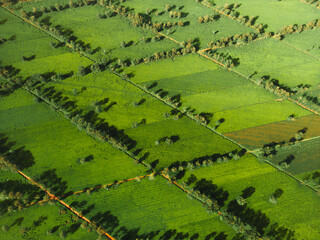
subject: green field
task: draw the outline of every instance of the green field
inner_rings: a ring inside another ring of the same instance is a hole
[[[212,1],[178,0],[70,0],[24,1],[4,0],[0,9],[0,239],[135,240],[240,240],[248,239],[279,240],[320,240],[320,223],[318,173],[320,144],[317,127],[318,119],[320,65],[319,22],[310,27],[299,28],[298,33],[271,36],[286,25],[305,25],[320,17],[319,9],[298,0],[242,0],[232,3],[221,0]],[[299,129],[304,128],[306,139],[291,147],[282,147],[268,159],[253,155],[244,147],[247,141],[275,142],[279,139],[289,140]],[[263,23],[265,33],[245,23],[230,9],[258,24]],[[278,80],[280,88],[273,86],[269,92],[268,80]],[[251,197],[244,197],[243,189],[253,190]],[[205,23],[200,23],[199,17],[210,19]],[[209,18],[220,11],[221,16]],[[282,162],[288,160],[288,169]],[[209,51],[208,46],[218,48]]]
[[[299,24],[307,23],[315,19],[319,18],[320,14],[317,9],[300,1],[280,1],[258,0],[254,1],[246,0],[241,0],[237,2],[240,6],[236,10],[243,16],[258,16],[257,23],[267,24],[268,26],[267,31],[276,31],[286,25]],[[223,0],[218,0],[214,2],[222,7],[226,1]]]
[[[230,47],[218,50],[218,52],[231,54],[230,55],[235,58],[239,58],[240,65],[234,69],[248,76],[257,71],[257,76],[256,77],[268,75],[272,78],[279,80],[280,84],[286,85],[290,87],[294,87],[300,84],[305,84],[316,85],[319,81],[319,71],[318,71],[320,64],[319,60],[313,58],[293,48],[274,39],[266,39],[245,45],[240,45],[238,48]],[[269,53],[266,55],[266,51]]]
[[[319,208],[317,208],[319,201],[317,194],[302,186],[294,180],[289,178],[280,172],[265,163],[259,163],[254,156],[247,155],[236,162],[232,161],[226,163],[215,163],[212,167],[200,168],[186,174],[183,180],[187,180],[190,174],[194,174],[198,179],[205,178],[211,181],[229,192],[229,201],[239,196],[246,187],[254,187],[255,191],[251,197],[247,199],[248,205],[256,210],[260,210],[268,216],[272,221],[276,221],[281,225],[294,229],[296,232],[297,239],[314,239],[318,237],[317,223],[319,223]],[[267,201],[277,188],[283,189],[284,193],[278,200],[278,204],[273,204]]]
[[[300,49],[309,53],[309,54],[318,58],[320,58],[320,45],[318,41],[320,37],[320,30],[318,29],[313,29],[309,31],[305,31],[301,33],[289,35],[285,37],[284,41]]]
[[[17,146],[23,146],[33,154],[35,164],[24,172],[34,177],[48,170],[56,169],[56,174],[67,182],[68,190],[76,191],[84,189],[86,187],[92,187],[98,184],[106,184],[111,183],[115,180],[121,180],[143,175],[147,169],[137,166],[133,168],[133,160],[107,143],[103,143],[96,141],[83,132],[79,132],[76,127],[72,126],[67,120],[55,113],[48,107],[43,104],[33,102],[33,98],[27,93],[21,91],[17,91],[9,96],[7,101],[4,97],[0,102],[0,127],[0,131],[8,136],[10,141],[14,141]],[[78,159],[87,157],[92,154],[94,159],[84,164],[80,164]],[[29,116],[23,118],[20,116]],[[85,171],[85,175],[81,174]]]
[[[200,203],[187,198],[187,195],[181,191],[177,191],[174,186],[169,186],[164,178],[156,177],[155,180],[144,179],[139,182],[132,182],[121,185],[117,188],[109,191],[101,190],[99,192],[93,193],[89,196],[85,194],[78,196],[73,196],[66,199],[69,204],[76,202],[86,201],[89,203],[81,208],[84,210],[87,209],[90,204],[94,204],[94,209],[88,213],[88,217],[92,218],[99,213],[104,213],[110,211],[112,215],[116,216],[119,222],[119,227],[124,226],[129,230],[134,230],[133,234],[136,230],[139,234],[147,234],[151,232],[158,232],[155,239],[159,239],[167,230],[176,230],[177,233],[187,234],[186,239],[190,239],[193,235],[198,234],[200,239],[204,239],[209,234],[213,232],[223,232],[230,237],[225,239],[231,239],[234,233],[231,227],[220,222],[218,217],[207,213]]]

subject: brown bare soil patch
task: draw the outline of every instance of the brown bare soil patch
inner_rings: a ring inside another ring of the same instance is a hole
[[[273,142],[287,141],[296,133],[300,130],[307,128],[306,133],[304,137],[305,139],[320,136],[320,116],[316,115],[310,115],[301,117],[292,121],[283,121],[275,123],[268,124],[261,126],[250,128],[224,134],[226,136],[247,147],[250,149],[253,149],[261,147],[265,144]]]

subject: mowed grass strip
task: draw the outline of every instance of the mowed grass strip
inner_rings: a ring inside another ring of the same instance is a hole
[[[75,201],[79,203],[87,200],[87,204],[82,207],[84,211],[88,206],[93,205],[92,210],[86,215],[90,219],[98,213],[104,213],[110,211],[119,221],[118,229],[123,226],[130,230],[135,229],[141,234],[153,231],[161,231],[155,239],[158,239],[165,232],[169,230],[176,230],[178,232],[188,233],[189,238],[195,234],[199,234],[199,239],[203,239],[209,234],[213,232],[223,232],[230,237],[226,238],[230,240],[235,233],[232,228],[219,220],[218,217],[208,214],[198,201],[187,198],[186,193],[180,191],[173,185],[168,185],[165,179],[159,176],[153,180],[143,179],[139,182],[133,181],[121,185],[115,189],[110,189],[110,191],[106,191],[102,189],[98,192],[93,193],[89,196],[85,194],[68,197],[65,201],[71,204]]]
[[[255,188],[254,194],[247,199],[247,205],[257,211],[260,210],[270,218],[271,222],[275,221],[295,231],[295,235],[297,239],[306,239],[310,240],[315,239],[319,236],[319,225],[320,221],[319,217],[319,200],[317,193],[306,187],[301,185],[295,180],[265,163],[261,163],[253,156],[248,154],[244,156],[238,161],[233,161],[219,164],[217,163],[210,167],[199,168],[191,172],[187,172],[185,176],[181,181],[186,181],[192,173],[199,179],[204,178],[216,184],[229,192],[228,202],[233,199],[242,194],[242,190],[251,186]],[[282,196],[277,200],[278,204],[273,204],[268,201],[277,188],[281,188],[284,192]]]
[[[257,71],[257,75],[256,78],[266,75],[279,80],[279,83],[290,87],[294,87],[300,84],[305,84],[316,85],[319,81],[320,73],[318,70],[320,66],[320,61],[276,40],[275,38],[270,39],[266,39],[237,47],[229,47],[217,50],[220,53],[230,54],[234,58],[239,58],[240,65],[234,69],[248,76]]]
[[[107,143],[102,143],[97,141],[79,130],[68,121],[54,112],[44,104],[34,103],[32,96],[21,90],[15,92],[15,94],[0,99],[0,106],[6,106],[0,112],[0,120],[1,132],[6,134],[11,142],[15,142],[17,147],[25,146],[25,150],[30,150],[33,156],[35,163],[31,168],[25,170],[25,173],[33,177],[47,170],[56,169],[57,175],[67,182],[68,190],[74,191],[99,184],[111,183],[115,180],[127,179],[137,176],[143,175],[146,169],[140,166],[135,166],[132,159]],[[79,159],[87,157],[93,155],[93,160],[84,164],[79,164]],[[12,110],[6,107],[8,103],[13,103]],[[21,103],[19,99],[26,99]]]

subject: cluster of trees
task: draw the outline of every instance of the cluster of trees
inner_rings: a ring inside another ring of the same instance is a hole
[[[179,22],[164,22],[156,23],[152,23],[152,28],[159,32],[166,29],[169,29],[175,26],[179,26],[181,27],[185,25],[185,23],[181,21],[177,21]]]
[[[315,172],[309,174],[302,179],[311,185],[316,186],[314,187],[319,188],[320,186],[320,173],[319,171],[315,171]]]
[[[172,11],[172,9],[169,13],[169,17],[172,18],[179,18],[180,19],[183,15],[183,13],[179,11]]]
[[[297,90],[301,90],[309,86],[300,84],[300,85],[294,88],[289,87],[283,84],[280,84],[278,79],[271,79],[270,76],[266,75],[264,76],[262,76],[257,82],[258,85],[262,85],[263,87],[271,92],[275,93],[277,95],[284,97],[289,97],[294,95],[299,91]]]
[[[15,149],[13,147],[16,145],[12,142],[8,142],[8,138],[4,134],[0,134],[0,169],[9,171],[13,171],[13,172],[26,169],[34,165],[34,159],[32,154],[29,150],[25,150],[24,146],[19,147]]]
[[[316,96],[311,95],[308,93],[302,93],[304,94],[297,99],[300,102],[305,103],[309,103],[313,106],[315,106],[320,107],[320,98]]]
[[[22,17],[28,19],[38,26],[49,32],[49,33],[54,35],[62,42],[66,44],[69,44],[72,48],[73,49],[81,52],[85,52],[88,54],[94,53],[97,49],[92,50],[90,46],[90,44],[87,44],[80,40],[75,36],[73,35],[73,31],[68,29],[64,29],[63,27],[59,25],[59,26],[52,27],[51,28],[52,24],[49,20],[49,18],[44,18],[40,21],[37,20],[41,15],[38,10],[35,9],[34,11],[28,13],[24,11],[21,11],[20,13]],[[55,48],[59,46],[59,44],[57,44],[51,43],[51,46]]]
[[[233,36],[227,37],[223,37],[219,40],[215,41],[216,42],[212,41],[209,44],[208,42],[208,47],[225,47],[242,43],[247,43],[251,42],[260,37],[262,37],[262,34],[258,33],[245,33],[243,34],[237,34]],[[270,36],[273,34],[269,33],[271,34]]]
[[[274,193],[270,196],[269,201],[270,202],[273,204],[276,204],[278,199],[281,197],[284,191],[280,188],[276,189]]]
[[[302,24],[302,25],[295,24],[287,26],[285,26],[278,31],[277,34],[279,34],[281,40],[284,36],[284,35],[296,33],[300,33],[307,30],[313,29],[319,27],[320,27],[320,20],[316,19],[306,24]]]
[[[201,157],[196,158],[190,161],[177,161],[173,163],[168,167],[164,169],[164,174],[174,180],[176,180],[181,179],[184,175],[186,170],[192,171],[193,170],[197,168],[211,166],[216,162],[219,163],[224,163],[229,161],[233,159],[234,160],[239,160],[241,156],[245,154],[246,150],[244,149],[239,151],[238,150],[234,150],[224,154],[218,154],[208,155]]]
[[[2,76],[4,77],[0,77],[0,81],[1,79],[2,78],[5,82],[2,84],[0,84],[0,96],[5,96],[10,94],[20,87],[25,83],[25,80],[20,77],[6,77]]]
[[[208,23],[206,22],[216,21],[220,19],[221,15],[220,13],[217,13],[213,15],[208,16],[210,15],[206,15],[202,17],[203,16],[199,16],[198,21],[200,23]]]
[[[304,0],[307,2],[317,7],[318,8],[320,8],[320,0]]]
[[[286,148],[292,146],[296,144],[300,141],[303,140],[304,134],[306,133],[307,129],[305,128],[300,130],[294,135],[295,136],[286,141],[278,142],[274,142],[267,144],[266,144],[260,149],[259,150],[259,155],[263,156],[264,157],[271,157],[277,154],[278,150],[279,150],[282,148]]]
[[[255,235],[259,237],[263,236],[268,237],[274,239],[282,239],[293,240],[295,235],[293,231],[283,226],[279,226],[277,222],[274,223],[270,226],[271,221],[266,215],[259,210],[257,211],[247,206],[247,203],[239,204],[235,198],[234,200],[230,201],[227,207],[227,216],[234,219],[231,225],[235,225],[234,229],[235,228],[241,231],[246,231],[250,232],[250,236]],[[239,224],[241,220],[241,224]]]
[[[209,49],[211,50],[206,51],[207,55],[212,58],[218,61],[219,62],[223,63],[227,68],[235,66],[238,66],[240,64],[239,59],[240,58],[234,58],[227,53],[220,53],[216,51],[218,50],[213,49]]]
[[[5,180],[7,181],[0,182],[0,186],[2,198],[0,201],[0,213],[3,214],[7,212],[11,212],[16,210],[20,210],[24,209],[27,205],[36,200],[40,200],[44,198],[45,193],[37,187],[30,184],[25,184],[20,181],[16,180]]]

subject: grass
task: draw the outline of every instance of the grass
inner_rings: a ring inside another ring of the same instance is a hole
[[[205,210],[199,202],[187,198],[186,194],[178,190],[173,186],[169,186],[164,179],[160,177],[156,177],[153,181],[146,179],[141,180],[141,182],[129,182],[121,185],[117,188],[109,191],[101,190],[99,192],[93,193],[89,196],[84,194],[67,198],[66,201],[70,204],[75,201],[79,202],[86,201],[89,203],[81,208],[84,210],[91,204],[95,205],[87,216],[91,218],[98,213],[103,213],[110,210],[112,214],[118,218],[119,222],[119,227],[124,226],[129,230],[134,229],[139,230],[139,234],[147,233],[153,231],[160,231],[156,238],[157,240],[166,230],[175,229],[179,232],[188,233],[190,237],[198,232],[200,239],[204,239],[205,236],[213,232],[225,232],[231,239],[234,234],[232,228],[219,221],[217,217],[207,214]]]
[[[245,45],[241,45],[237,48],[233,47],[229,47],[217,50],[221,53],[228,53],[234,58],[239,58],[240,65],[234,69],[248,76],[255,72],[259,72],[256,77],[261,76],[268,75],[272,78],[278,79],[280,83],[292,87],[302,84],[307,84],[314,85],[318,83],[319,75],[319,71],[317,71],[320,65],[320,61],[317,60],[301,52],[274,39],[266,39]]]
[[[218,129],[218,131],[224,133],[236,131],[243,129],[266,124],[274,122],[286,120],[289,115],[293,114],[297,117],[305,116],[312,114],[287,100],[280,102],[268,102],[250,106],[243,107],[241,108],[228,110],[216,113],[213,118],[217,119],[224,118],[225,120]],[[270,109],[267,112],[266,109]]]
[[[1,51],[3,52],[0,57],[0,61],[11,65],[20,70],[19,76],[27,77],[31,75],[49,72],[68,73],[65,71],[69,71],[77,72],[80,65],[88,66],[91,62],[87,59],[68,52],[68,48],[66,46],[53,49],[50,45],[51,41],[56,44],[57,41],[25,22],[17,18],[8,12],[1,8],[0,10],[1,18],[0,20],[7,19],[7,21],[1,26],[3,37],[8,38],[15,36],[15,40],[6,42],[0,46]],[[29,58],[34,56],[34,59],[22,61],[22,56]]]
[[[1,109],[1,116],[0,120],[1,131],[9,137],[9,141],[15,142],[17,147],[24,146],[26,150],[30,150],[34,158],[35,164],[24,172],[32,177],[50,169],[56,169],[57,175],[67,182],[69,189],[74,191],[81,190],[86,187],[92,187],[98,184],[104,184],[111,183],[116,179],[118,180],[131,178],[137,176],[144,175],[146,169],[139,166],[134,167],[132,159],[117,150],[107,143],[98,142],[84,133],[78,131],[76,127],[72,126],[69,121],[56,114],[44,104],[37,103],[33,103],[31,95],[20,90],[9,96],[1,98],[0,105],[4,110]],[[78,159],[86,157],[92,154],[95,159],[84,164],[79,164]],[[12,108],[7,110],[7,103],[13,103]],[[22,102],[17,99],[28,99]]]
[[[246,26],[242,25],[238,22],[226,17],[221,17],[219,20],[202,24],[197,21],[200,16],[211,15],[218,13],[213,10],[205,7],[201,4],[197,3],[194,1],[187,1],[182,4],[180,1],[175,0],[168,3],[172,8],[172,11],[177,11],[182,13],[182,17],[180,19],[176,18],[170,18],[169,13],[165,11],[165,1],[159,1],[153,0],[146,2],[142,0],[131,0],[124,3],[127,6],[134,9],[134,12],[140,12],[145,13],[147,8],[150,10],[154,9],[159,13],[163,12],[162,14],[157,16],[153,13],[151,17],[154,22],[173,22],[180,21],[188,23],[185,27],[174,27],[169,31],[174,33],[168,35],[176,40],[180,42],[185,41],[191,38],[199,40],[201,48],[205,48],[209,42],[218,40],[224,37],[232,36],[236,34],[252,32],[252,29]],[[218,31],[214,35],[212,31]],[[163,31],[164,34],[167,34],[167,31]],[[197,28],[197,32],[193,30]]]
[[[138,143],[138,147],[144,148],[144,152],[149,153],[148,162],[150,163],[154,161],[159,160],[157,168],[167,167],[172,163],[176,161],[190,161],[195,158],[207,155],[211,155],[215,153],[219,153],[223,154],[232,150],[239,149],[236,145],[226,140],[221,137],[210,132],[206,129],[184,117],[179,120],[168,120],[148,125],[141,126],[137,128],[125,131],[128,135],[133,137]],[[178,140],[170,145],[164,142],[159,144],[158,146],[154,143],[158,140],[165,137],[170,137],[173,136],[178,136]]]
[[[175,43],[168,40],[156,41],[151,41],[151,39],[154,35],[149,29],[142,30],[141,28],[133,27],[130,21],[125,18],[118,15],[105,19],[98,18],[97,14],[103,14],[107,9],[99,5],[94,6],[90,6],[64,10],[59,12],[54,12],[44,15],[44,17],[49,16],[51,21],[56,25],[61,25],[65,28],[73,30],[74,34],[77,38],[85,43],[90,44],[91,48],[97,50],[95,56],[99,58],[106,55],[101,50],[105,48],[106,54],[110,58],[131,59],[153,55],[153,53],[165,50],[170,50],[175,47]],[[121,47],[121,42],[123,41],[130,46],[124,47],[126,48]],[[143,37],[148,41],[144,43],[139,40]],[[68,20],[72,18],[72,22]]]
[[[169,92],[170,95],[180,94],[181,96],[185,96],[213,91],[220,90],[220,89],[244,86],[250,83],[245,79],[231,72],[226,71],[222,69],[214,69],[216,70],[211,70],[200,72],[183,75],[175,77],[168,76],[165,78],[156,81],[158,85],[152,90],[156,90],[163,89]],[[148,82],[143,83],[148,86],[152,85],[153,81]]]
[[[262,104],[265,102],[269,102],[274,100],[277,97],[264,89],[252,84],[248,84],[250,85],[232,87],[221,89],[215,90],[211,92],[201,93],[187,96],[183,98],[183,104],[189,105],[196,109],[198,113],[199,112],[213,112],[213,113],[235,108],[239,108],[258,104]]]
[[[22,211],[7,213],[0,218],[0,226],[6,225],[9,226],[9,230],[5,234],[1,229],[0,234],[0,238],[5,240],[16,239],[42,239],[44,238],[49,240],[52,239],[60,239],[59,234],[63,230],[66,234],[65,240],[79,240],[96,239],[98,235],[95,231],[89,232],[79,228],[81,221],[78,226],[78,224],[73,222],[69,213],[59,214],[60,207],[56,206],[52,206],[48,205],[44,206],[34,205],[35,206],[28,207]],[[47,231],[52,230],[55,226],[58,229],[50,235],[47,235]],[[23,227],[29,229],[25,234],[20,232]],[[40,224],[37,226],[35,222],[39,221],[40,219]],[[74,229],[74,233],[67,231],[72,231],[72,226]]]
[[[287,120],[264,125],[257,127],[250,128],[226,134],[226,136],[232,138],[237,142],[251,149],[255,149],[263,146],[272,142],[276,142],[287,141],[293,137],[299,131],[306,128],[306,132],[304,136],[305,139],[316,137],[320,135],[320,116],[313,114],[309,115],[295,119],[292,121]]]
[[[292,161],[287,169],[287,171],[295,175],[299,175],[320,169],[319,156],[320,158],[320,142],[319,138],[311,140],[304,141],[295,146],[279,150],[277,153],[270,161],[276,165],[285,160],[290,156],[294,156]]]
[[[100,106],[103,109],[107,109],[98,114],[102,118],[121,129],[132,128],[132,124],[135,122],[139,123],[145,118],[145,124],[149,124],[163,120],[162,119],[162,115],[166,112],[170,112],[171,108],[167,106],[123,80],[107,71],[100,73],[92,73],[85,76],[75,76],[59,82],[54,82],[47,85],[53,86],[56,90],[61,92],[72,100],[76,101],[78,106],[86,111],[95,110],[90,104],[95,101],[100,101],[108,97],[108,102]],[[72,93],[75,88],[78,94]],[[84,86],[87,90],[81,90]],[[124,117],[119,118],[119,114]]]
[[[251,197],[247,199],[248,206],[256,210],[260,210],[270,218],[272,222],[277,221],[279,225],[283,225],[291,229],[295,230],[297,239],[302,239],[309,240],[317,238],[319,230],[319,210],[317,207],[319,199],[316,193],[309,189],[300,185],[293,179],[280,172],[271,166],[264,163],[259,163],[256,158],[251,155],[246,155],[237,161],[230,161],[226,163],[219,164],[217,163],[210,167],[200,168],[186,174],[183,180],[187,180],[190,174],[194,174],[198,179],[205,178],[212,181],[220,187],[228,191],[230,195],[228,201],[233,199],[240,195],[245,188],[251,186],[255,187],[255,192]],[[278,204],[271,204],[268,200],[277,188],[283,189],[284,193],[278,200]]]
[[[219,69],[218,65],[215,64],[195,54],[190,54],[188,55],[174,58],[174,60],[168,59],[161,61],[151,63],[147,64],[143,64],[132,67],[127,68],[125,72],[131,72],[135,75],[131,80],[136,83],[143,85],[142,83],[151,81],[155,81],[169,77],[177,77],[206,71]]]
[[[296,34],[286,35],[284,41],[297,47],[303,50],[316,57],[320,58],[320,46],[318,42],[318,40],[320,37],[320,29],[316,28],[308,31],[304,31],[300,33]]]
[[[241,4],[239,8],[235,9],[243,16],[258,16],[257,23],[267,24],[268,26],[267,31],[276,31],[286,25],[298,24],[302,24],[307,23],[315,19],[319,18],[319,11],[315,8],[300,1],[278,1],[258,0],[254,1],[246,0],[242,0],[237,3]],[[225,0],[218,0],[214,2],[222,7],[225,4]]]

